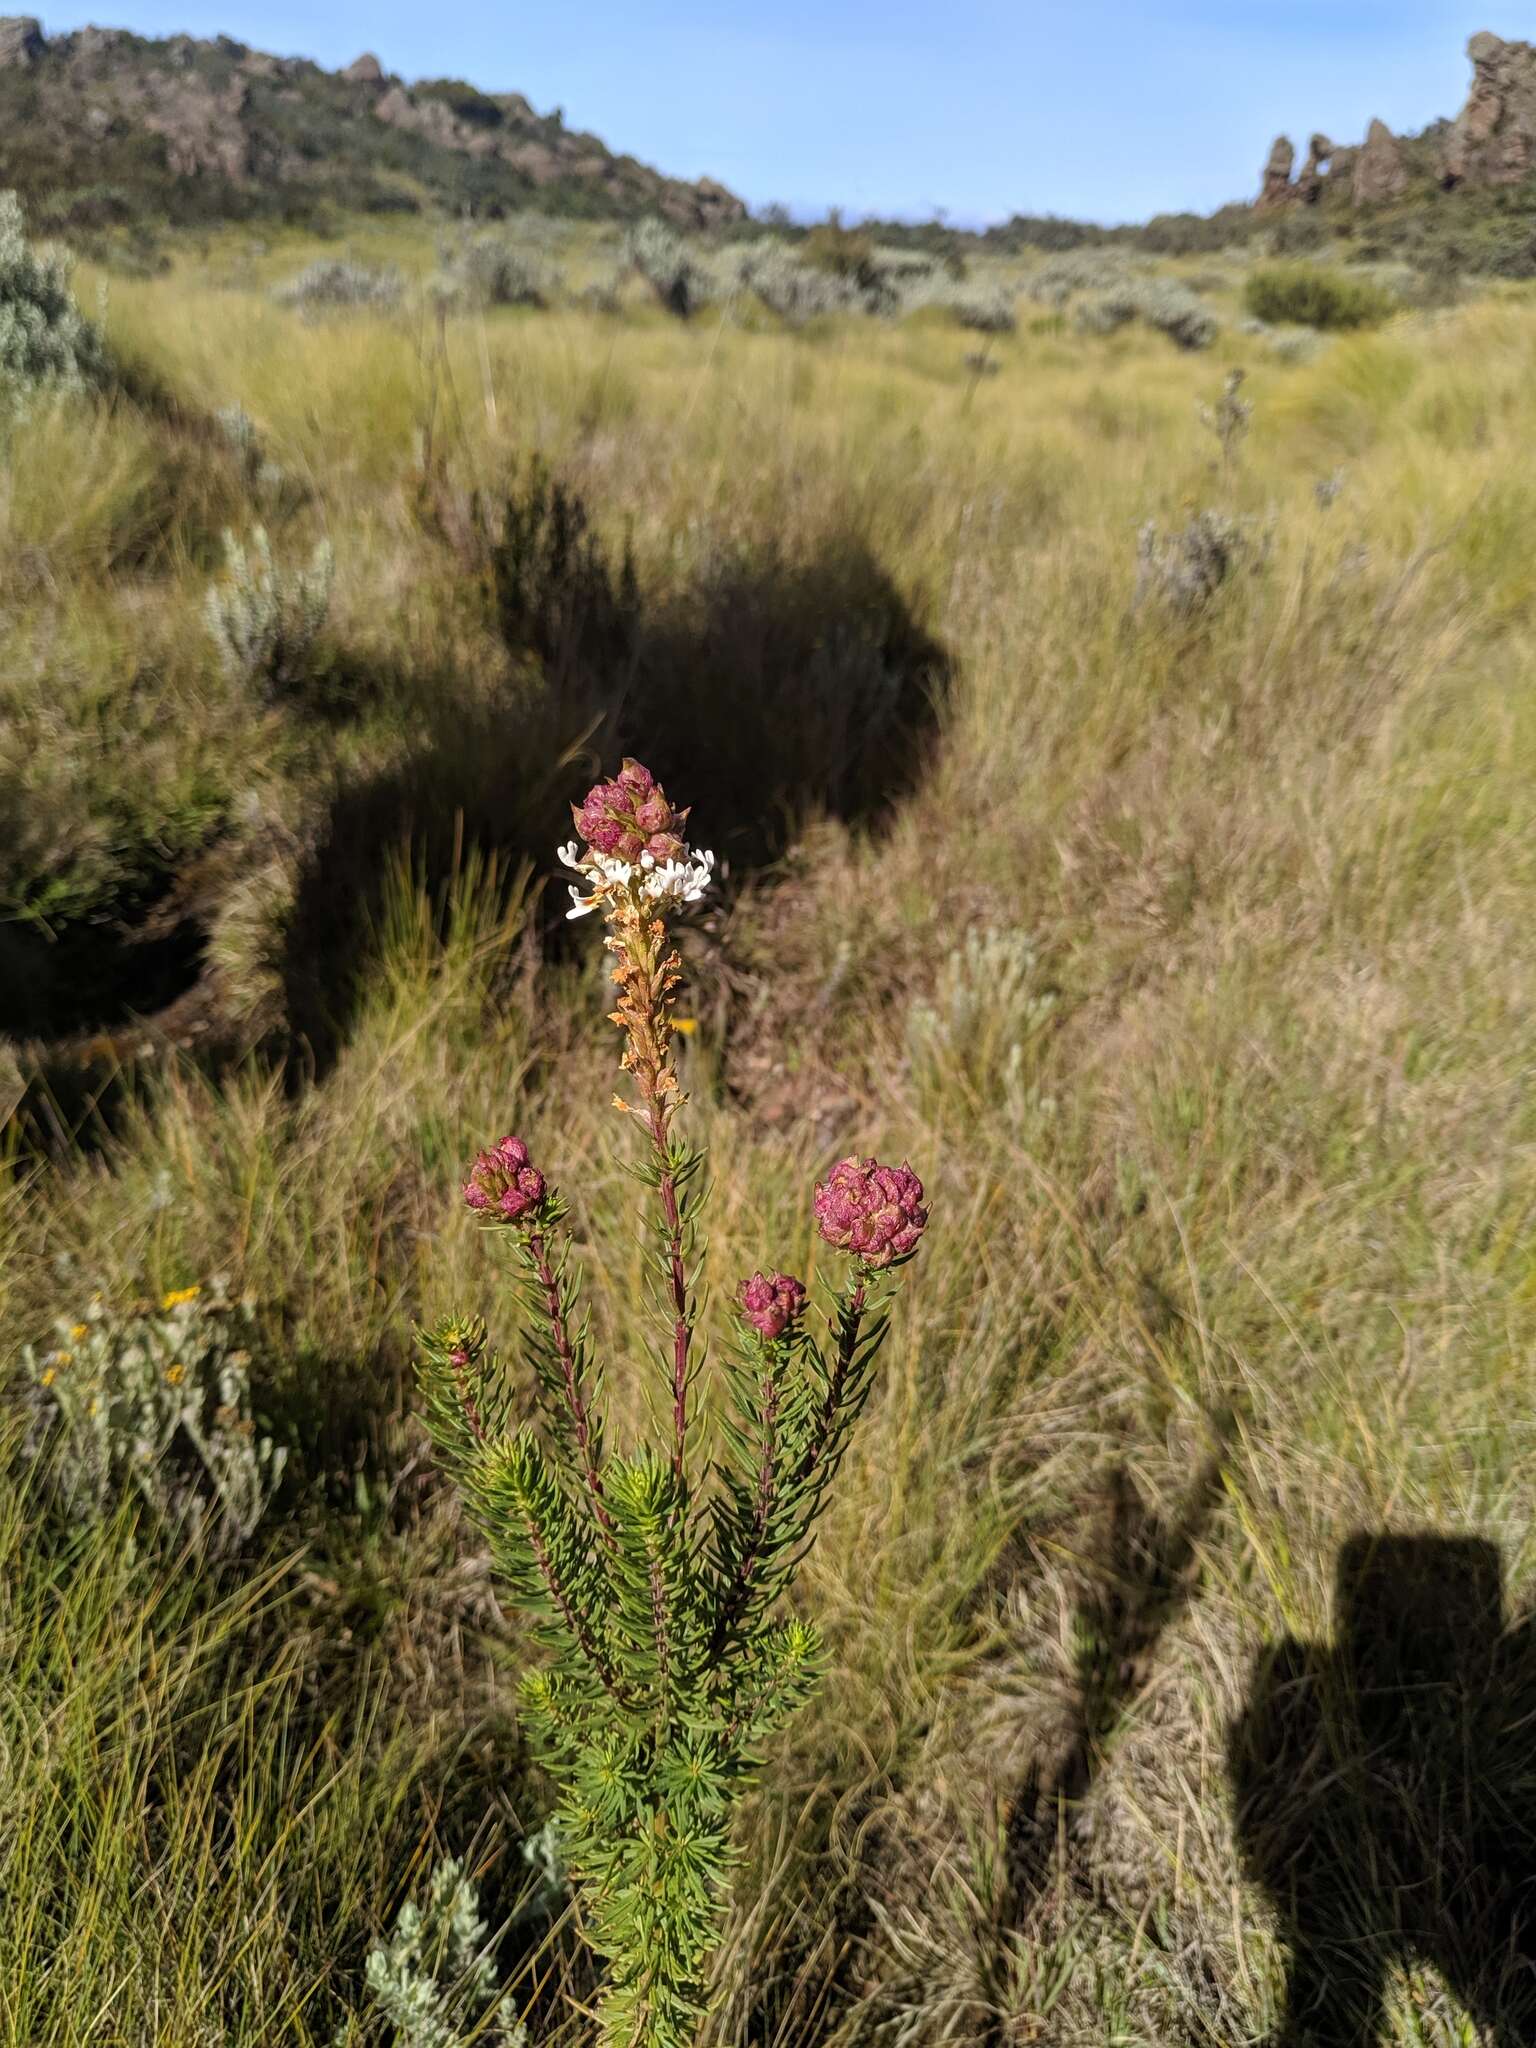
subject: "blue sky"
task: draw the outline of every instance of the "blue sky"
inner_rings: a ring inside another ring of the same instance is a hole
[[[50,31],[95,20],[152,33],[229,33],[260,47],[340,66],[367,47],[403,77],[460,75],[489,90],[514,89],[669,173],[717,176],[753,203],[927,217],[940,208],[967,224],[1030,210],[1117,221],[1251,196],[1272,135],[1324,129],[1340,142],[1358,140],[1374,114],[1401,131],[1458,111],[1469,75],[1463,46],[1476,29],[1529,35],[1530,21],[1453,0],[1050,0],[700,0],[563,0],[530,7],[464,0],[429,8],[408,0],[98,0],[98,12],[47,16]]]

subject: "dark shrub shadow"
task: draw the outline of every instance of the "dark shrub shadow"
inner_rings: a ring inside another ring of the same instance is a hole
[[[1385,1534],[1353,1536],[1337,1557],[1333,1645],[1287,1639],[1263,1653],[1229,1744],[1238,1834],[1247,1871],[1273,1901],[1290,1953],[1286,2014],[1276,2040],[1290,2048],[1366,2048],[1380,2037],[1386,1979],[1393,1964],[1417,1961],[1437,1968],[1486,2041],[1508,2048],[1536,2041],[1536,1633],[1529,1619],[1505,1628],[1500,1553],[1485,1540]]]
[[[595,777],[634,752],[692,807],[692,836],[718,853],[728,881],[779,857],[805,819],[823,814],[873,826],[915,785],[931,747],[950,663],[862,540],[842,537],[800,557],[776,545],[736,550],[650,600],[641,595],[627,550],[615,558],[593,531],[581,501],[535,469],[489,549],[489,590],[514,674],[498,703],[466,717],[445,686],[424,743],[404,767],[338,793],[300,887],[288,937],[285,982],[289,1026],[322,1073],[345,1041],[366,976],[387,856],[406,839],[429,887],[446,876],[471,843],[550,876],[558,843],[570,836],[569,806]],[[547,929],[558,932],[565,891],[548,892]]]
[[[1076,1611],[1078,1645],[1072,1693],[1057,1738],[1033,1764],[1010,1804],[1004,1838],[1009,1919],[1022,1922],[1062,1868],[1071,1876],[1080,1860],[1085,1804],[1128,1713],[1152,1676],[1155,1655],[1162,1637],[1196,1593],[1199,1575],[1198,1546],[1220,1496],[1223,1458],[1220,1447],[1206,1457],[1173,1517],[1164,1520],[1144,1498],[1131,1475],[1118,1464],[1111,1472],[1096,1545],[1085,1562],[1084,1590]]]
[[[340,780],[317,826],[283,938],[284,1043],[304,1049],[292,1078],[325,1073],[348,1037],[375,952],[383,888],[405,842],[428,888],[446,881],[471,846],[499,854],[504,874],[526,859],[534,876],[552,875],[557,845],[570,836],[569,804],[627,752],[642,757],[692,810],[692,836],[718,853],[724,886],[780,856],[804,822],[821,814],[874,827],[915,784],[932,749],[950,661],[861,537],[833,534],[797,550],[773,541],[716,552],[653,592],[642,592],[629,551],[605,541],[580,497],[534,465],[493,520],[476,499],[453,538],[465,575],[479,582],[509,661],[502,687],[469,708],[462,677],[403,671],[328,645],[293,716],[335,726],[397,705],[402,726],[421,735],[405,761],[356,781]],[[85,926],[64,945],[0,927],[0,1030],[24,1042],[52,1097],[37,1127],[68,1132],[85,1116],[99,1118],[162,1019],[175,1026],[170,1041],[217,1064],[250,1049],[204,972],[206,926],[215,904],[187,896],[195,877],[166,877],[162,902]],[[558,945],[564,889],[548,890],[545,931]]]

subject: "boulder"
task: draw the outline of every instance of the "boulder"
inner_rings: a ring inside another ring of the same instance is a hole
[[[341,77],[349,83],[367,86],[383,86],[386,76],[380,60],[372,52],[364,52],[340,73]]]

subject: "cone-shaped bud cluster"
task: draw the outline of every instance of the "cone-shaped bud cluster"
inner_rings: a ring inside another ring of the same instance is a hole
[[[759,1271],[741,1285],[738,1296],[743,1319],[769,1342],[784,1336],[796,1322],[805,1304],[806,1292],[804,1284],[796,1277],[780,1273],[767,1277]]]
[[[876,1159],[851,1157],[836,1164],[826,1181],[815,1186],[814,1209],[822,1237],[831,1245],[854,1254],[866,1268],[886,1268],[912,1254],[928,1221],[922,1182],[905,1162],[900,1168],[881,1165]]]
[[[457,1370],[462,1371],[477,1363],[485,1351],[487,1335],[483,1320],[478,1317],[451,1317],[442,1323],[435,1334],[435,1342],[448,1362]]]
[[[650,771],[634,759],[626,758],[616,779],[596,783],[579,807],[572,806],[574,824],[581,839],[595,851],[632,864],[648,853],[658,864],[684,859],[683,829],[688,812],[674,810]]]
[[[463,1189],[465,1202],[471,1209],[493,1219],[512,1224],[524,1221],[543,1201],[547,1188],[544,1176],[531,1162],[528,1146],[516,1136],[508,1136],[479,1154]]]

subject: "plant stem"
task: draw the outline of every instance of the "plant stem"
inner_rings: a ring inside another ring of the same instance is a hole
[[[796,1479],[801,1484],[812,1478],[825,1454],[854,1359],[866,1304],[866,1286],[861,1278],[843,1305],[839,1320],[838,1351],[812,1441],[808,1446]]]
[[[732,1581],[712,1631],[708,1652],[708,1662],[717,1660],[746,1609],[760,1561],[767,1527],[778,1493],[775,1468],[778,1439],[777,1429],[779,1385],[771,1352],[765,1358],[761,1387],[763,1424],[754,1515],[749,1539],[736,1565]]]
[[[604,1499],[602,1476],[593,1453],[591,1420],[580,1386],[574,1346],[571,1340],[556,1276],[549,1259],[546,1240],[535,1231],[528,1236],[528,1252],[544,1297],[545,1310],[561,1372],[565,1399],[592,1506],[609,1548],[614,1548],[616,1541],[612,1517]]]

